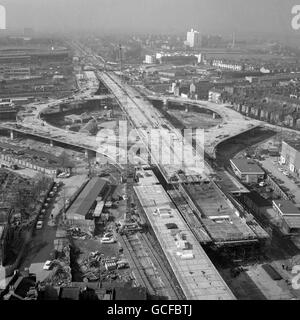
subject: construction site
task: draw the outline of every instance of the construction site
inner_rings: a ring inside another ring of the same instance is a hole
[[[42,119],[50,124],[63,129],[90,135],[96,135],[101,128],[113,128],[116,121],[122,119],[123,114],[116,103],[111,98],[106,98],[102,100],[93,100],[85,102],[62,104],[57,111],[54,109],[48,110],[41,115]]]
[[[241,293],[238,275],[244,274],[241,266],[262,256],[270,241],[270,234],[261,225],[253,214],[238,201],[238,196],[249,191],[247,187],[214,157],[212,152],[199,155],[202,167],[191,168],[182,161],[165,163],[157,156],[156,149],[164,147],[164,156],[174,155],[175,161],[179,159],[180,148],[168,140],[170,135],[163,133],[151,148],[147,141],[149,130],[165,128],[175,141],[183,140],[183,132],[176,129],[190,129],[197,125],[204,129],[210,149],[214,150],[216,145],[214,128],[222,133],[220,141],[243,131],[250,132],[255,125],[235,117],[236,131],[229,132],[222,114],[207,106],[173,103],[156,105],[113,72],[85,71],[86,82],[78,81],[84,93],[88,82],[93,89],[88,97],[79,95],[79,99],[70,98],[45,104],[30,114],[25,114],[21,122],[3,124],[3,132],[10,132],[10,138],[3,138],[0,147],[3,164],[12,172],[16,165],[29,170],[28,175],[36,170],[51,177],[48,167],[55,169],[54,184],[49,189],[38,214],[43,220],[36,219],[34,223],[35,230],[26,259],[20,263],[20,269],[36,275],[36,280],[39,284],[38,292],[45,296],[49,288],[56,288],[58,299],[67,299],[68,295],[77,301],[87,287],[92,288],[98,299],[110,300],[115,298],[117,291],[126,300],[126,292],[134,292],[147,299],[184,300],[232,300],[244,298],[252,289],[258,297],[261,291],[253,289],[253,275],[244,281],[249,286]],[[124,147],[118,125],[121,120],[127,120],[126,129],[134,129],[135,137]],[[111,129],[100,146],[95,137],[101,129]],[[139,161],[133,163],[127,161],[132,154],[127,153],[138,140],[139,144],[133,157]],[[113,144],[113,134],[117,135],[118,157],[112,158]],[[146,160],[151,158],[152,162],[148,163],[140,156],[142,147],[146,150]],[[87,60],[95,63],[99,58],[89,54]],[[7,288],[3,291],[8,299],[14,294]],[[190,146],[197,149],[191,132]],[[32,150],[27,147],[33,142],[37,144]]]

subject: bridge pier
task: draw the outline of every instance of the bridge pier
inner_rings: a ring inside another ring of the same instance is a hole
[[[216,119],[216,115],[217,116],[215,112],[213,112],[213,119]]]
[[[15,132],[12,130],[10,130],[10,139],[13,140],[14,140],[15,136]]]
[[[168,101],[165,97],[163,100],[163,108],[164,110],[168,110]]]
[[[50,146],[53,147],[54,145],[54,144],[53,140],[50,140]]]
[[[94,151],[87,149],[86,149],[84,150],[85,158],[88,159],[92,159],[97,157],[97,153],[98,152]]]

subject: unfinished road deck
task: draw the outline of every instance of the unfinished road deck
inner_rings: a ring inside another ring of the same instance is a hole
[[[231,300],[235,299],[233,294],[220,275],[192,233],[161,185],[153,185],[151,186],[138,186],[134,187],[135,191],[159,242],[187,299],[200,300]],[[177,232],[184,236],[189,245],[189,252],[192,251],[193,257],[189,259],[185,259],[177,254],[181,251],[178,247],[178,241],[176,241],[173,231],[168,229],[166,225],[170,223],[177,225]],[[168,210],[172,214],[167,217],[153,214],[158,209]]]

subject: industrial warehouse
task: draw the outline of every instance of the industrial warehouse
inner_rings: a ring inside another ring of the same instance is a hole
[[[67,218],[70,220],[93,220],[93,218],[97,217],[99,218],[101,214],[101,210],[95,210],[99,208],[98,204],[101,203],[103,204],[110,189],[109,188],[106,181],[100,178],[92,178],[87,184],[67,212]]]

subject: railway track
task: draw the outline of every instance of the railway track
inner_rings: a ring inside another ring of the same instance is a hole
[[[168,272],[164,270],[169,269],[163,261],[156,250],[154,248],[147,236],[146,234],[140,233],[138,235],[139,239],[140,238],[149,254],[152,260],[157,268],[158,269],[163,281],[167,287],[168,291],[169,291],[171,300],[185,300],[186,298],[184,295],[180,286],[175,284],[175,280],[177,282],[175,276],[171,277],[169,272]]]
[[[118,236],[118,240],[124,250],[129,261],[129,264],[133,271],[133,273],[136,279],[137,284],[147,289],[149,294],[151,295],[155,295],[155,292],[152,285],[150,284],[148,279],[141,265],[133,251],[132,247],[128,240],[126,236]]]
[[[134,274],[138,283],[146,288],[150,295],[162,298],[167,298],[173,300],[183,300],[185,298],[179,285],[175,286],[174,280],[166,270],[167,269],[165,264],[154,249],[146,235],[139,233],[131,235],[126,235],[120,236],[120,241],[125,251]]]

